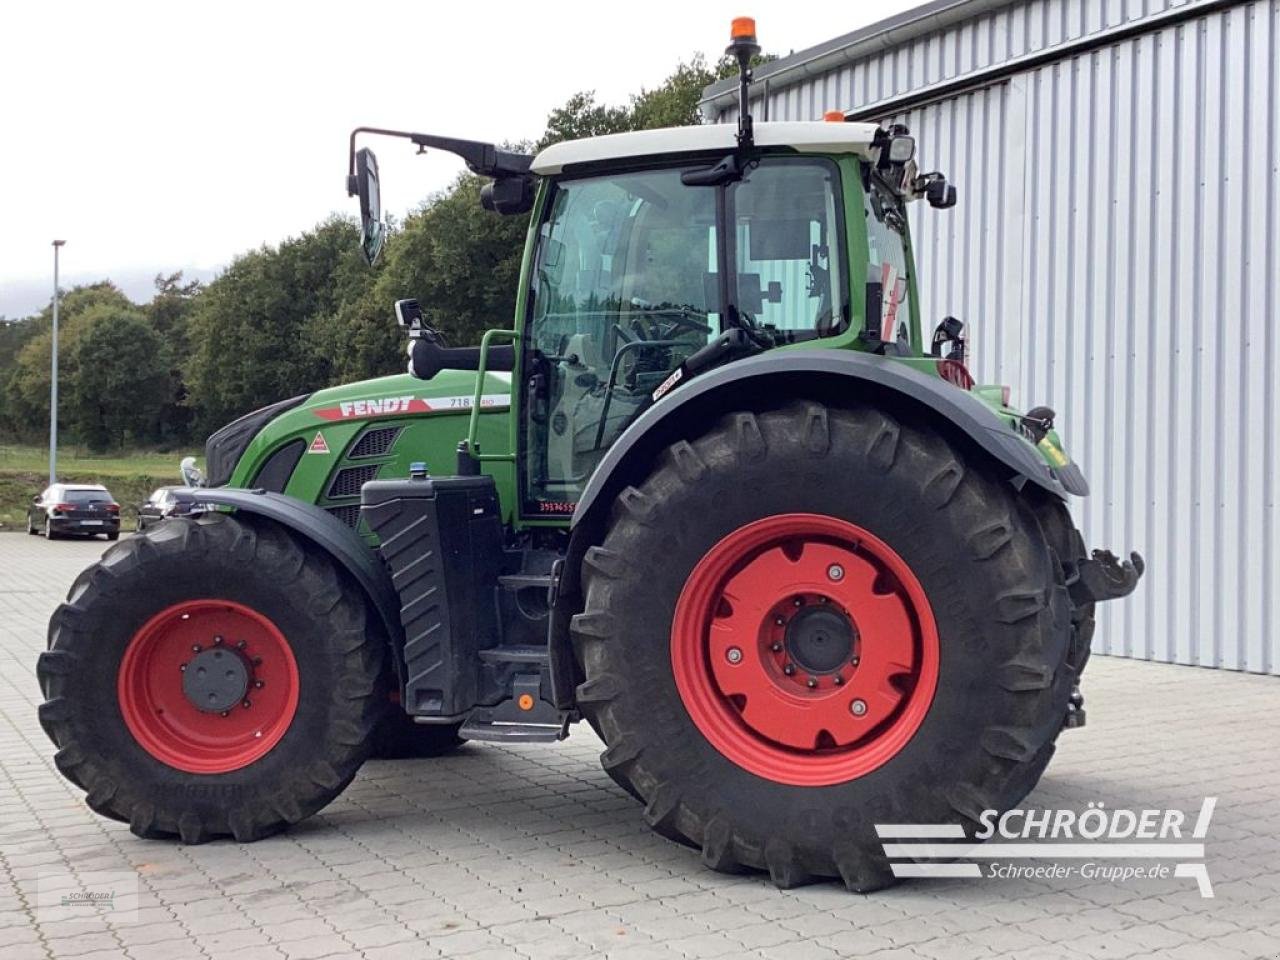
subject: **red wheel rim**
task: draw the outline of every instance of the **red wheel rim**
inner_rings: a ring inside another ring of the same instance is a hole
[[[677,601],[672,632],[672,664],[679,695],[698,729],[721,754],[750,772],[777,782],[808,787],[840,783],[868,774],[895,756],[917,731],[929,709],[937,684],[940,641],[924,590],[906,562],[884,542],[857,525],[825,515],[794,513],[773,516],[744,525],[715,544],[693,569]]]
[[[181,771],[206,774],[226,773],[245,767],[267,754],[287,732],[296,711],[299,691],[298,667],[288,642],[272,621],[248,607],[228,600],[192,600],[170,606],[148,620],[131,638],[120,665],[117,680],[118,699],[125,723],[139,745],[156,759]],[[199,687],[195,673],[219,677],[220,688]],[[225,701],[240,689],[244,691],[232,704]]]

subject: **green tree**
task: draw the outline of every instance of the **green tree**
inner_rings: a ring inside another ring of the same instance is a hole
[[[48,428],[50,385],[50,361],[52,345],[51,305],[22,323],[27,329],[24,340],[0,389],[0,428],[8,435],[27,440],[37,440]],[[74,287],[61,296],[59,316],[59,380],[61,395],[66,396],[73,390],[78,372],[77,344],[84,331],[86,318],[98,309],[131,311],[136,308],[127,297],[109,281]],[[62,432],[68,428],[67,409],[60,403],[59,418],[60,434],[74,440],[74,434]]]
[[[198,280],[185,281],[182,271],[167,275],[157,274],[154,280],[156,294],[145,309],[148,322],[161,341],[161,355],[167,370],[166,401],[159,417],[155,439],[162,444],[180,443],[189,440],[192,410],[186,403],[186,388],[183,371],[189,352],[189,319],[204,285]]]
[[[159,433],[164,410],[169,400],[169,372],[163,340],[140,310],[123,310],[105,305],[93,308],[80,319],[80,331],[75,347],[75,376],[67,395],[66,416],[77,439],[95,451],[152,441]]]
[[[551,111],[547,119],[546,130],[538,144],[538,149],[563,140],[576,139],[628,131],[635,128],[631,108],[603,105],[596,102],[594,91],[583,91],[573,94],[564,105]]]
[[[326,351],[330,345],[317,326],[319,318],[336,316],[344,305],[361,297],[373,279],[358,253],[358,230],[349,219],[334,216],[299,237],[237,257],[224,273],[207,285],[197,299],[189,321],[190,348],[185,373],[189,404],[195,409],[197,424],[206,432],[248,411],[288,396],[315,390],[332,382],[340,362]]]

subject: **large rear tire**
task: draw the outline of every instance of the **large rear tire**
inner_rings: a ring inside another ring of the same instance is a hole
[[[1074,576],[1079,563],[1087,559],[1089,555],[1082,535],[1075,525],[1065,504],[1061,500],[1047,498],[1036,506],[1036,514],[1046,538],[1062,565],[1065,576]],[[1069,662],[1078,679],[1088,662],[1096,623],[1095,619],[1096,605],[1092,602],[1071,605],[1072,636],[1070,645]]]
[[[763,869],[781,887],[837,876],[853,890],[869,891],[894,882],[876,823],[951,823],[973,828],[983,809],[1008,809],[1033,787],[1051,756],[1070,693],[1068,602],[1059,566],[1031,510],[985,460],[967,456],[926,426],[871,408],[836,410],[808,403],[762,414],[734,413],[698,439],[674,444],[646,480],[621,492],[603,544],[588,551],[584,564],[585,609],[571,624],[584,678],[577,700],[608,746],[601,761],[612,777],[646,804],[645,818],[658,833],[699,848],[706,865],[718,870]]]
[[[228,835],[245,842],[267,836],[320,810],[346,787],[367,755],[370,737],[383,705],[378,696],[385,646],[366,624],[366,602],[323,555],[276,526],[216,513],[200,519],[168,522],[114,547],[77,579],[50,622],[50,649],[39,657],[37,673],[45,698],[39,719],[58,749],[54,759],[60,771],[85,791],[91,809],[129,823],[133,833],[147,838],[176,836],[192,844]]]

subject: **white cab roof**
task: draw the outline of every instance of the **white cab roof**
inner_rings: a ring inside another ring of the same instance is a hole
[[[533,159],[532,170],[541,176],[560,173],[567,165],[643,157],[655,157],[705,151],[731,151],[736,145],[737,124],[725,123],[645,130],[560,142],[544,149]],[[789,146],[799,151],[810,152],[866,154],[878,125],[870,123],[803,121],[799,122],[755,122],[754,127],[754,144],[763,147]]]

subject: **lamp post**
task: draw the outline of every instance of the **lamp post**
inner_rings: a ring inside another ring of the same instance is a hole
[[[52,307],[51,391],[50,410],[49,455],[49,482],[50,486],[56,483],[57,415],[58,407],[58,331],[59,309],[59,252],[65,241],[55,239],[52,243],[54,250],[54,283]]]

